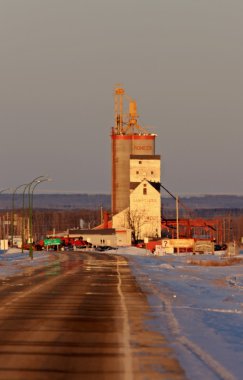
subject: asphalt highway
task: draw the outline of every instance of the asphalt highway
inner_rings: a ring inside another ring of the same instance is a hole
[[[33,270],[27,269],[23,275],[0,281],[0,379],[9,380],[49,379],[126,380],[138,379],[149,380],[157,379],[176,380],[185,379],[185,375],[165,338],[152,330],[148,323],[152,317],[148,303],[131,272],[126,259],[120,256],[101,253],[76,253],[53,253],[44,267]]]

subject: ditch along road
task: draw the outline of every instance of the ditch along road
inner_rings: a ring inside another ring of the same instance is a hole
[[[127,260],[121,256],[101,253],[53,253],[45,266],[33,270],[26,268],[23,275],[10,278],[0,281],[0,378],[5,380],[52,379],[118,380],[155,379],[179,380],[185,379],[185,375],[166,339],[148,326],[152,319],[151,311],[146,299],[146,295],[142,292],[130,270]]]

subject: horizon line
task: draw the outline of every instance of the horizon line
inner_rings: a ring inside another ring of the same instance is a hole
[[[83,192],[72,190],[42,190],[38,191],[35,191],[34,195],[56,195],[54,194],[63,195],[98,195],[111,196],[111,193],[105,192],[89,192],[87,191]],[[243,193],[239,193],[219,192],[214,192],[210,193],[185,193],[177,194],[179,198],[182,197],[196,197],[215,196],[233,196],[242,197]],[[6,192],[1,194],[0,195],[1,196],[8,195],[12,195],[12,193],[10,192]],[[164,198],[170,198],[170,196],[166,194],[167,195],[163,195]],[[16,193],[16,197],[18,195],[22,195],[22,193]]]

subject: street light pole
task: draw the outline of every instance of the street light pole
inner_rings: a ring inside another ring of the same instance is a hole
[[[29,187],[29,191],[32,184],[37,181],[41,178],[45,178],[45,176],[39,176],[35,178],[32,181],[27,184],[26,185],[23,191],[22,204],[22,234],[21,232],[22,238],[22,253],[24,249],[25,231],[25,224],[26,226],[25,219],[25,193],[28,187]]]
[[[12,190],[9,188],[4,189],[0,190],[0,194],[8,190]]]
[[[176,196],[176,238],[179,239],[179,198],[180,197]]]
[[[5,251],[5,228],[4,221],[4,217],[2,217],[1,220],[1,238],[3,239],[3,243],[4,249]],[[1,194],[6,191],[11,190],[10,188],[6,188],[1,190],[0,189],[0,194]]]
[[[15,195],[18,189],[21,188],[21,187],[26,185],[27,184],[23,184],[21,185],[20,185],[13,190],[12,197],[12,207],[11,224],[11,247],[13,248],[14,232],[14,219],[15,203]]]
[[[27,189],[30,184],[29,182],[25,187],[23,191],[22,206],[22,229],[21,234],[22,242],[21,246],[22,244],[22,254],[24,249],[25,232],[25,224],[26,226],[25,219],[25,193]]]
[[[32,230],[33,226],[33,194],[35,189],[37,185],[45,181],[51,180],[49,178],[42,176],[40,176],[36,178],[31,182],[29,183],[28,190],[29,211],[29,245],[30,243],[29,250],[29,255],[33,260],[33,244],[32,246],[33,240],[33,234]],[[32,189],[31,190],[32,185],[34,185]]]
[[[177,253],[181,252],[180,251],[178,244],[179,234],[180,236],[179,229],[179,198],[177,194],[176,199],[176,231],[177,247]]]

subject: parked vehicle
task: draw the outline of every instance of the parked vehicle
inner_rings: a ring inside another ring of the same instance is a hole
[[[110,246],[98,246],[94,249],[97,251],[106,251],[118,249]]]

